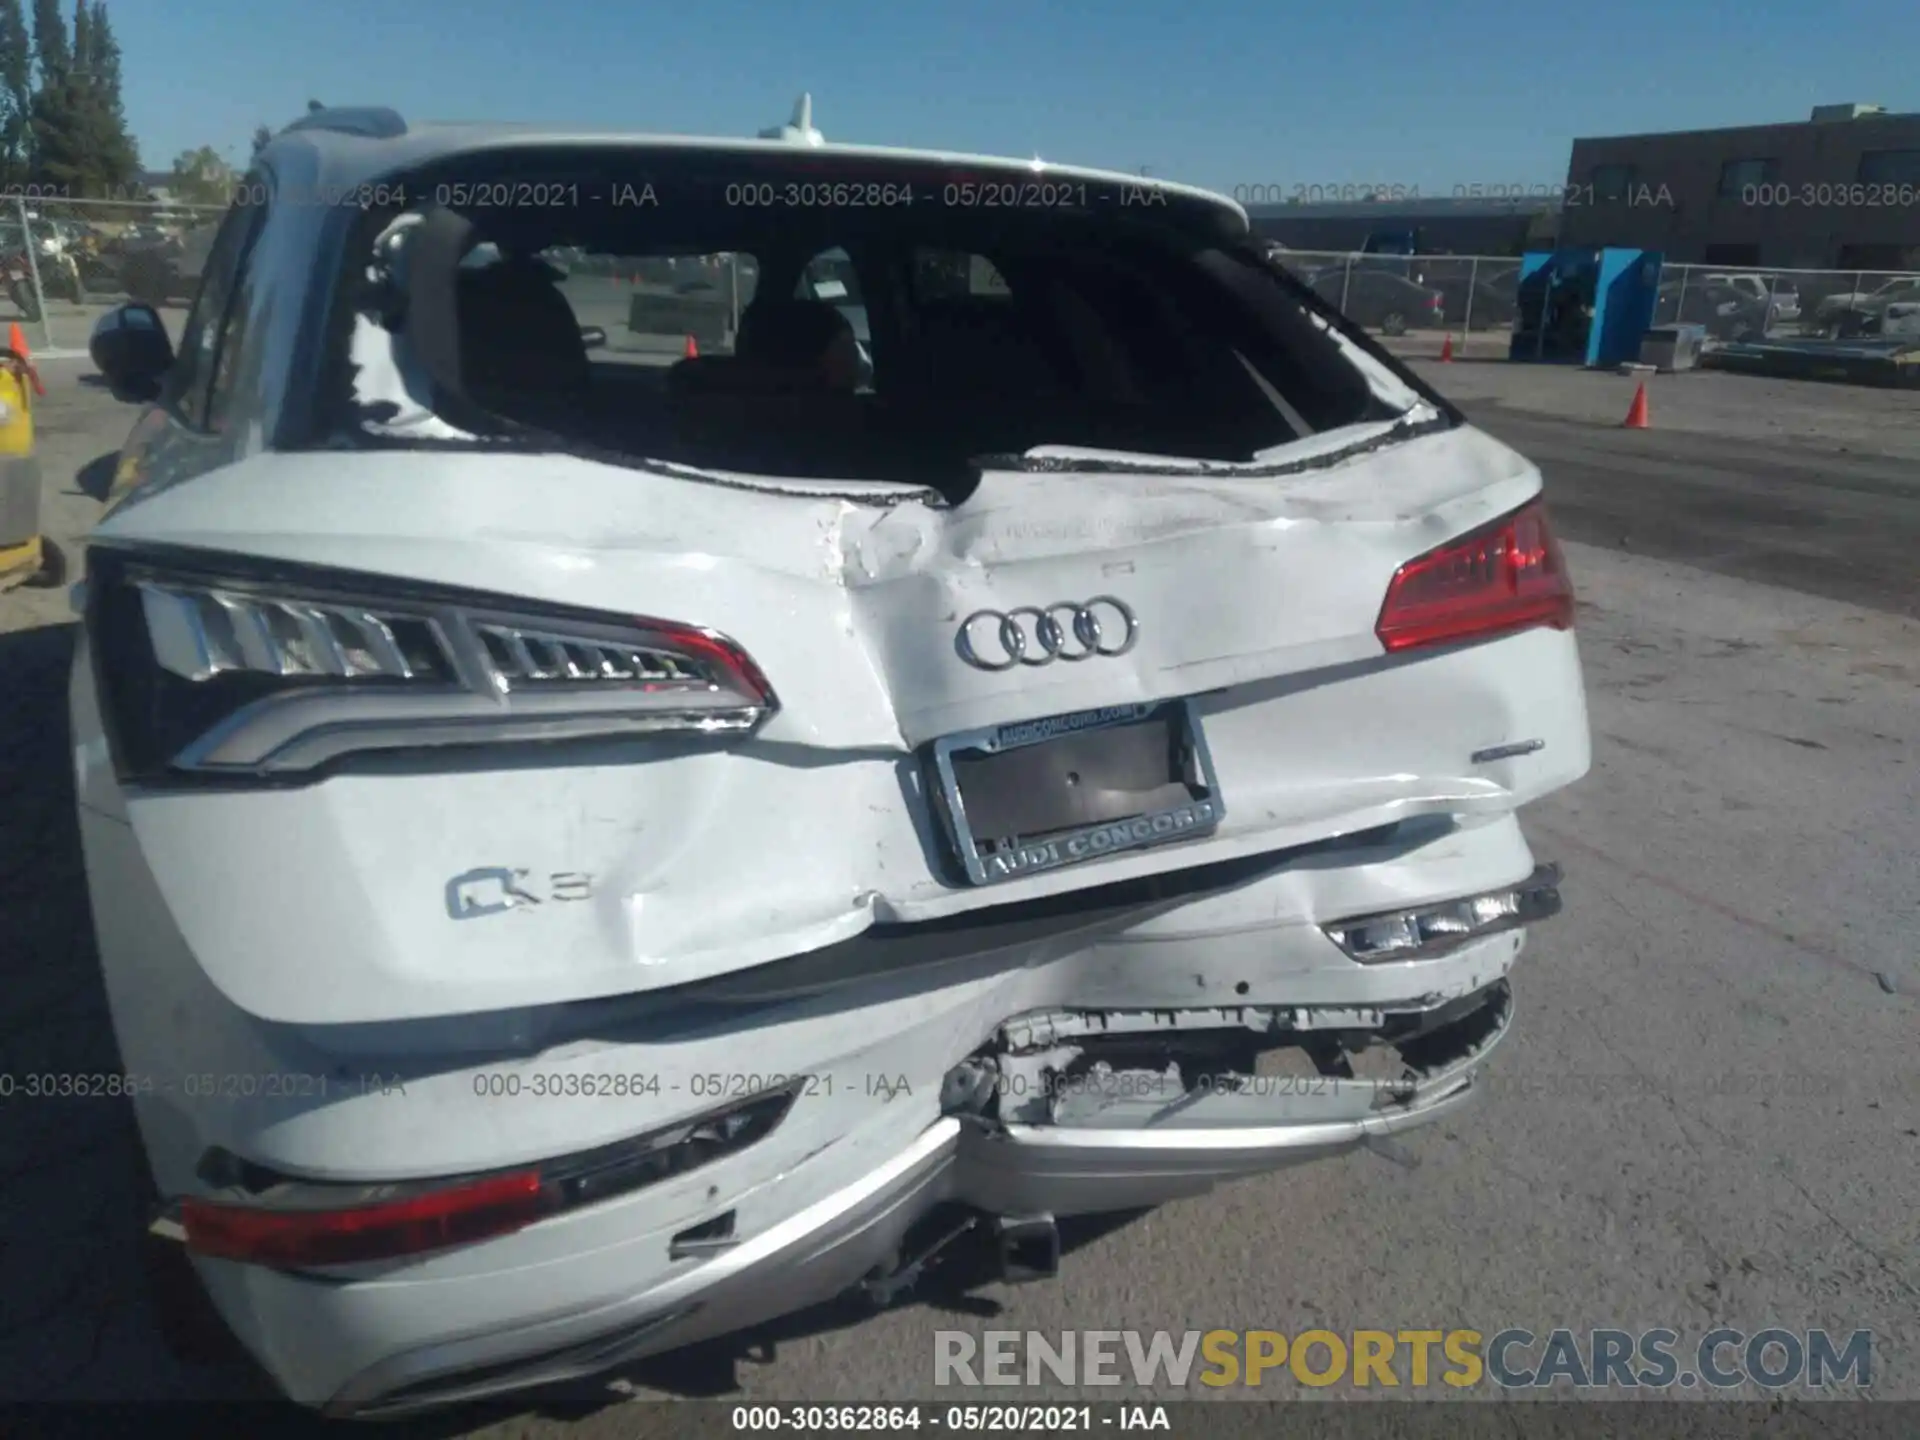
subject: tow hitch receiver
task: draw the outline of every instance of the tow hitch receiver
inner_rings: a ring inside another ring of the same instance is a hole
[[[997,1217],[993,1223],[997,1242],[1001,1277],[1006,1283],[1026,1283],[1051,1279],[1058,1274],[1060,1255],[1059,1232],[1053,1216],[1049,1214]]]
[[[981,1217],[977,1212],[949,1212],[937,1211],[911,1233],[889,1266],[881,1267],[864,1279],[858,1288],[874,1309],[882,1311],[912,1292],[933,1261],[956,1246],[962,1239],[977,1230]]]

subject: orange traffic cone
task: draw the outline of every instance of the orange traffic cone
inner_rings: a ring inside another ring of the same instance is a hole
[[[695,338],[692,334],[688,334],[685,341],[684,354],[686,359],[699,358],[699,349]]]
[[[1644,380],[1638,386],[1628,413],[1623,423],[1623,428],[1650,428],[1648,402]]]
[[[1449,332],[1444,338],[1442,351],[1439,356],[1439,361],[1443,363],[1453,362],[1454,357],[1451,335]]]
[[[31,362],[31,352],[20,324],[16,321],[11,324],[8,337],[8,348],[17,355],[36,395],[44,396],[46,392],[37,371]]]

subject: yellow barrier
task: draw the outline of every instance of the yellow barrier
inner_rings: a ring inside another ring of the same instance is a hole
[[[17,348],[0,349],[0,591],[22,585],[54,589],[65,582],[65,561],[60,549],[39,532],[41,479],[34,443],[33,395],[40,390],[39,380],[27,356]]]

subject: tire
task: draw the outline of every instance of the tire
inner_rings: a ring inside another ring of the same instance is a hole
[[[17,281],[9,281],[7,286],[9,298],[14,306],[20,313],[22,321],[28,323],[38,323],[42,318],[40,306],[30,284]]]
[[[1408,326],[1405,316],[1399,312],[1395,311],[1390,313],[1383,318],[1381,328],[1383,334],[1392,337],[1402,336],[1406,333]]]

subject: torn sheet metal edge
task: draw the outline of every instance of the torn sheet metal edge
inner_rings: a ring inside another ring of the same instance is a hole
[[[1456,429],[1455,421],[1417,399],[1405,415],[1360,439],[1295,459],[1245,463],[1186,460],[1175,457],[1159,460],[1094,459],[1040,454],[990,454],[973,457],[968,463],[978,472],[1001,471],[1012,473],[1099,473],[1237,479],[1273,478],[1331,468],[1401,442]]]
[[[1436,1066],[1389,1078],[1349,1078],[1337,1076],[1233,1076],[1211,1086],[1189,1087],[1176,1080],[1165,1081],[1169,1089],[1156,1088],[1145,1071],[1110,1072],[1106,1089],[1095,1076],[1054,1098],[1051,1127],[1064,1130],[1184,1132],[1364,1121],[1376,1116],[1422,1110],[1474,1085],[1475,1073],[1512,1028],[1514,1009],[1510,987],[1498,981],[1486,1007],[1460,1019],[1463,1025],[1490,1009],[1492,1027],[1466,1044],[1459,1054]]]
[[[1401,1004],[1390,1007],[1273,1005],[1184,1009],[1112,1011],[1057,1010],[1028,1014],[1002,1022],[996,1040],[1011,1052],[1025,1052],[1083,1039],[1153,1035],[1173,1040],[1198,1032],[1244,1029],[1250,1033],[1284,1035],[1325,1030],[1360,1030],[1381,1028],[1389,1014],[1418,1014],[1423,1007]]]

